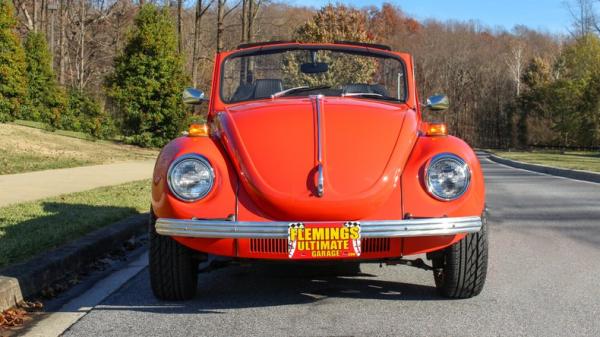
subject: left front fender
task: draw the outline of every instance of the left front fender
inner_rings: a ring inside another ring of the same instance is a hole
[[[460,139],[452,136],[445,137],[419,137],[402,175],[402,190],[403,210],[405,214],[409,214],[414,218],[481,216],[484,209],[485,199],[485,191],[483,175],[478,158],[470,146]],[[451,201],[440,201],[429,194],[425,184],[425,167],[430,159],[441,153],[452,153],[463,159],[469,165],[471,172],[471,181],[468,190],[458,199]]]
[[[236,199],[237,177],[235,171],[231,166],[226,155],[214,140],[208,137],[180,137],[167,144],[162,150],[157,160],[153,175],[152,198],[152,208],[158,218],[190,219],[194,218],[215,219],[224,219],[236,213]],[[186,154],[198,154],[203,156],[209,161],[215,172],[215,180],[213,188],[205,198],[195,202],[184,202],[175,197],[169,189],[167,181],[167,171],[173,161]]]

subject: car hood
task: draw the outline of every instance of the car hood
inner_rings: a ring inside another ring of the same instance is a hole
[[[340,221],[366,218],[388,200],[393,190],[398,187],[401,172],[417,138],[417,122],[416,113],[405,105],[354,98],[341,98],[327,97],[319,99],[311,98],[283,98],[250,102],[228,107],[216,117],[221,140],[237,168],[243,186],[257,206],[274,219],[311,221],[322,220]],[[322,197],[317,191],[317,176],[319,137],[319,126],[317,122],[317,104],[320,104],[321,124],[321,141],[324,188]]]

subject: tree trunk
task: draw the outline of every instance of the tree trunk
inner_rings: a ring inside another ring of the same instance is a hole
[[[241,24],[241,37],[240,42],[243,43],[247,42],[247,26],[248,8],[248,4],[249,0],[242,0]]]
[[[197,65],[198,59],[199,48],[201,36],[201,21],[203,13],[203,0],[197,0],[196,12],[195,16],[194,29],[194,36],[192,56],[192,79],[193,87],[196,87],[198,82],[198,63]]]
[[[246,34],[247,34],[246,38],[246,42],[252,42],[253,38],[253,23],[255,16],[255,6],[256,8],[255,0],[249,0],[248,3],[248,16]]]
[[[183,0],[177,0],[177,22],[178,42],[178,52],[181,54],[183,51],[183,43],[182,22],[182,16],[183,4]]]
[[[79,39],[80,49],[80,54],[78,78],[78,90],[82,90],[84,86],[84,77],[85,73],[84,69],[85,65],[85,58],[84,60],[85,52],[85,0],[80,0],[80,35]]]
[[[50,51],[53,58],[54,58],[55,44],[55,17],[56,7],[51,11],[49,11],[50,15],[50,28],[47,34],[49,36],[50,44]]]
[[[65,49],[66,39],[66,28],[65,30],[66,20],[65,16],[66,14],[66,0],[60,0],[59,9],[59,44],[58,63],[59,73],[58,71],[59,82],[62,86],[65,84],[65,53],[66,47]]]
[[[42,20],[41,22],[43,26],[42,27],[43,31],[46,35],[48,38],[50,29],[49,8],[49,0],[44,0],[42,1],[41,16]]]
[[[33,0],[33,9],[32,7],[33,15],[33,31],[36,32],[38,31],[38,27],[39,23],[38,22],[38,0]]]
[[[248,21],[246,30],[247,34],[246,41],[251,43],[254,39],[254,29],[255,23],[262,1],[263,0],[248,0],[249,4],[248,5],[248,16],[247,21]]]
[[[221,52],[224,48],[223,44],[224,20],[224,9],[226,2],[226,0],[218,0],[217,3],[217,44],[216,42],[217,48],[217,52]]]

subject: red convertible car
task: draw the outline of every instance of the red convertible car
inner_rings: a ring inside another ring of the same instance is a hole
[[[192,125],[187,134],[172,141],[161,150],[153,175],[149,266],[153,292],[159,299],[178,300],[193,298],[197,288],[199,263],[225,257],[231,260],[261,260],[339,264],[377,263],[410,265],[432,271],[439,294],[451,298],[467,298],[480,294],[485,281],[487,266],[487,239],[483,177],[478,158],[466,142],[448,135],[445,124],[424,122],[426,110],[445,110],[449,100],[442,95],[432,97],[421,106],[415,81],[413,59],[407,53],[393,52],[386,46],[346,42],[322,44],[287,42],[245,44],[234,51],[218,53],[215,60],[210,98],[198,89],[187,89],[182,96],[185,102],[193,105],[208,101],[207,123]],[[405,257],[423,254],[426,259],[409,259]]]

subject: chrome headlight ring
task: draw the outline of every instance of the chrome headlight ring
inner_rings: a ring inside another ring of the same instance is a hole
[[[469,166],[463,159],[456,155],[451,153],[441,153],[430,159],[425,168],[425,184],[430,195],[436,199],[442,201],[452,201],[461,197],[469,189],[471,178],[471,171]]]
[[[183,202],[194,202],[202,199],[206,197],[214,187],[215,177],[214,169],[208,159],[201,155],[197,154],[186,154],[174,160],[169,167],[167,174],[167,181],[169,189],[173,195]]]

